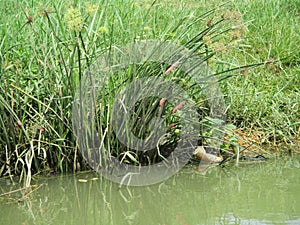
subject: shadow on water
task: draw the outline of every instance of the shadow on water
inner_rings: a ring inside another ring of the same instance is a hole
[[[103,179],[94,173],[90,173],[67,176],[52,177],[48,179],[41,178],[36,182],[42,186],[30,195],[27,200],[20,202],[0,202],[0,224],[85,224],[89,225],[98,224],[147,224],[170,225],[225,224],[300,224],[300,197],[299,193],[300,183],[300,159],[292,158],[286,160],[279,160],[260,163],[211,169],[205,176],[198,174],[194,169],[186,168],[171,178],[160,184],[143,187],[122,187]],[[0,181],[2,191],[7,186],[5,181]]]

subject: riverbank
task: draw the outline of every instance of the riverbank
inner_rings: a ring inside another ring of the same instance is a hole
[[[6,0],[2,3],[0,25],[0,61],[1,65],[0,86],[0,176],[7,176],[17,174],[25,177],[35,173],[48,172],[72,172],[89,168],[79,151],[72,124],[72,103],[77,88],[85,70],[102,54],[115,46],[119,47],[134,41],[163,40],[191,49],[205,59],[206,64],[219,82],[226,106],[227,123],[234,126],[235,133],[225,132],[232,138],[224,149],[232,151],[231,144],[238,144],[244,148],[255,145],[271,152],[277,147],[284,154],[299,153],[300,111],[300,57],[298,49],[300,45],[300,4],[295,1],[240,1],[220,7],[221,1],[159,1],[155,2],[145,1],[127,2],[119,1],[85,2],[80,0],[76,3],[48,0],[41,3],[27,2],[17,3]],[[193,85],[181,78],[180,85],[189,87]],[[127,157],[132,161],[132,154],[125,151]],[[119,79],[112,85],[121,84],[124,80]],[[202,100],[200,96],[195,95],[196,100]],[[161,68],[155,65],[153,71]],[[198,90],[191,88],[192,94]],[[174,120],[172,116],[167,122]]]

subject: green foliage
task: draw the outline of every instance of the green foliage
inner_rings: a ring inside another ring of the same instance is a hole
[[[46,0],[39,3],[32,1],[16,1],[2,0],[0,24],[0,135],[0,176],[16,174],[26,175],[43,171],[74,171],[88,167],[78,151],[71,124],[71,110],[74,93],[85,70],[103,53],[108,51],[113,46],[120,46],[138,40],[156,39],[173,42],[193,50],[204,58],[214,74],[222,83],[229,109],[228,114],[231,122],[241,127],[263,127],[271,134],[282,138],[297,133],[299,118],[299,79],[299,32],[299,5],[293,1],[250,1],[246,4],[239,2],[230,7],[210,9],[220,4],[220,1],[110,1],[106,0],[85,2],[81,1],[58,1]],[[190,81],[180,76],[179,84],[185,87],[189,87],[201,107],[201,97]],[[264,66],[251,70],[245,66],[236,72],[240,65],[265,63]],[[135,161],[134,155],[124,151],[123,156]],[[121,85],[123,80],[113,80],[112,85]],[[180,133],[180,127],[174,127],[175,132]],[[175,118],[169,118],[170,123]]]

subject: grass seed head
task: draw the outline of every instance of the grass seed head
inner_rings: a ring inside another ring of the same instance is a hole
[[[80,32],[82,30],[83,26],[83,18],[79,9],[70,7],[72,8],[70,8],[68,9],[65,15],[65,20],[67,24],[67,27],[71,30],[72,30]]]
[[[99,33],[103,34],[107,34],[109,30],[108,29],[108,28],[104,26],[100,26],[98,30],[99,32]]]
[[[90,15],[94,15],[98,8],[98,5],[97,4],[93,4],[90,2],[85,2],[84,5],[85,5],[85,9],[86,13],[88,13]]]

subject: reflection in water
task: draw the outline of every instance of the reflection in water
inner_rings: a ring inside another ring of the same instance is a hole
[[[298,159],[290,159],[286,161],[278,161],[256,164],[235,166],[223,168],[214,168],[208,171],[204,177],[190,168],[185,169],[165,182],[155,185],[144,187],[122,187],[101,178],[95,179],[98,175],[93,173],[54,177],[37,181],[42,186],[23,202],[6,204],[1,200],[0,207],[0,224],[92,224],[112,224],[116,225],[123,224],[149,224],[172,225],[217,224],[300,224],[300,198],[299,194],[300,180],[300,164]],[[1,181],[1,188],[5,188],[5,182]]]

